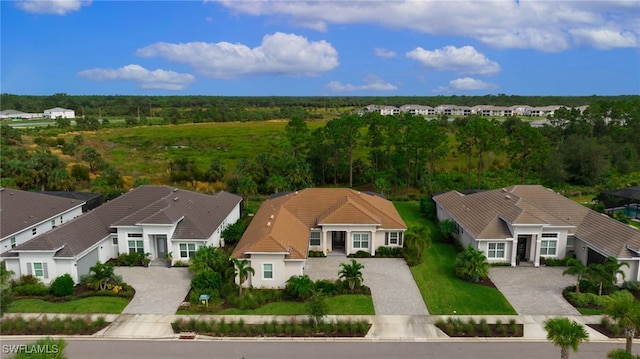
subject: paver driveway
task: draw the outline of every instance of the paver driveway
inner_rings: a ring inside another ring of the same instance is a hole
[[[142,267],[115,267],[115,273],[123,276],[123,281],[132,286],[136,292],[134,298],[122,312],[126,314],[167,314],[174,315],[190,289],[191,276],[188,272],[187,268],[170,268],[153,266],[148,268]]]
[[[562,290],[568,286],[575,284],[576,278],[571,275],[563,276],[562,272],[567,268],[561,267],[519,267],[515,268],[509,267],[491,267],[490,272],[490,278],[519,314],[534,315],[560,315],[564,316],[581,314],[562,297]]]
[[[429,315],[428,311],[416,284],[405,261],[399,258],[359,258],[355,259],[364,265],[363,273],[364,283],[370,288],[376,315]],[[352,260],[343,256],[329,256],[325,258],[308,258],[304,271],[312,280],[325,279],[333,280],[338,279],[338,274],[341,268],[339,263],[346,263]]]

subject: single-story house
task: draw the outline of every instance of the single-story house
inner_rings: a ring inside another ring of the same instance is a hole
[[[44,111],[44,117],[47,118],[53,119],[62,118],[66,118],[71,119],[75,118],[75,112],[74,110],[57,107],[49,109],[48,109]]]
[[[506,188],[478,192],[465,195],[456,191],[452,191],[432,196],[437,206],[437,215],[439,220],[452,220],[456,225],[457,231],[455,235],[463,246],[470,245],[484,252],[490,262],[506,262],[515,267],[520,260],[530,262],[537,267],[541,264],[542,258],[563,258],[572,253],[585,264],[602,263],[606,257],[613,256],[629,264],[629,268],[622,266],[626,280],[640,280],[639,266],[640,260],[640,230],[617,221],[604,214],[598,213],[547,188],[537,185],[518,185]]]
[[[31,192],[8,188],[0,188],[0,254],[18,246],[39,235],[47,232],[81,215],[85,201],[77,199],[69,199],[35,192]]]
[[[243,285],[248,286],[272,288],[282,288],[291,276],[302,274],[310,250],[333,254],[346,255],[362,251],[375,255],[376,249],[381,246],[399,247],[403,246],[403,234],[407,227],[392,203],[377,194],[367,193],[345,188],[309,188],[302,190],[278,195],[264,202],[258,211],[231,255],[232,258],[247,259],[255,272]]]
[[[240,218],[242,197],[225,192],[209,195],[163,186],[140,186],[67,223],[63,224],[16,247],[2,255],[8,269],[13,271],[15,277],[28,274],[36,275],[46,283],[68,272],[77,283],[81,275],[89,273],[89,269],[99,261],[104,262],[123,253],[137,252],[150,254],[150,259],[165,259],[168,253],[172,253],[174,260],[188,261],[198,247],[206,245],[219,246],[222,232],[226,226],[234,223]]]

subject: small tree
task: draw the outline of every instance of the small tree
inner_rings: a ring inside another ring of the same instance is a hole
[[[328,304],[326,303],[324,295],[320,292],[317,292],[308,299],[306,303],[306,308],[310,318],[313,322],[316,328],[321,325],[328,311]]]
[[[363,282],[363,278],[362,269],[364,269],[364,265],[358,262],[354,259],[352,259],[351,264],[345,263],[341,263],[340,265],[342,269],[339,272],[339,278],[347,281],[348,284],[351,291],[360,286]]]
[[[10,281],[13,274],[13,272],[6,269],[4,262],[0,264],[0,318],[7,311],[9,303],[13,300],[12,290]]]
[[[229,257],[223,250],[217,247],[209,246],[200,246],[190,258],[189,272],[194,273],[194,274],[203,271],[212,271],[226,274],[226,270],[230,267]]]
[[[629,291],[623,290],[611,294],[607,305],[605,311],[619,326],[623,328],[626,340],[626,350],[628,353],[632,353],[632,343],[636,333],[636,331],[640,325],[640,302],[636,301],[633,295]]]
[[[579,344],[585,341],[588,341],[588,334],[585,329],[581,324],[564,317],[557,317],[549,319],[544,322],[544,327],[547,332],[547,340],[552,342],[556,346],[561,347],[561,359],[569,359],[569,349],[571,349],[577,353]]]
[[[255,270],[249,265],[249,261],[245,259],[240,260],[236,258],[232,258],[231,260],[234,266],[235,270],[235,274],[239,279],[239,296],[242,296],[242,285],[249,276],[255,274]]]
[[[225,246],[232,245],[238,243],[244,233],[246,229],[245,225],[240,220],[235,223],[226,227],[222,232],[221,236],[224,240]]]
[[[422,262],[422,257],[425,250],[431,247],[431,239],[428,228],[424,226],[420,226],[418,227],[410,227],[404,234],[404,246],[407,250],[407,261],[409,265],[416,265]]]
[[[576,258],[572,258],[567,261],[568,268],[561,274],[565,275],[569,274],[570,275],[574,275],[577,277],[576,286],[576,293],[580,293],[580,282],[583,276],[588,272],[588,268],[584,265],[582,261]]]
[[[456,276],[465,281],[475,283],[487,278],[489,273],[489,264],[485,255],[482,251],[476,249],[469,245],[461,252],[457,255],[455,263]]]
[[[438,222],[437,226],[439,235],[442,240],[448,240],[451,236],[456,230],[456,223],[451,220],[446,220]]]

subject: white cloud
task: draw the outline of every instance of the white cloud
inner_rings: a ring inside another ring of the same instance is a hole
[[[174,44],[162,42],[156,43],[137,50],[136,55],[144,57],[162,57],[174,62],[187,63],[200,73],[208,77],[225,79],[234,78],[241,75],[260,74],[268,74],[298,76],[314,76],[333,69],[338,66],[338,54],[331,44],[323,40],[319,41],[310,41],[302,36],[277,32],[273,34],[264,36],[260,46],[252,48],[242,44],[225,42],[212,43],[196,42]]]
[[[495,90],[499,88],[499,86],[495,84],[487,83],[483,81],[468,77],[464,77],[466,78],[461,78],[450,81],[448,86],[442,86],[435,89],[434,92],[450,92],[448,93],[457,92],[469,91],[488,90]]]
[[[445,1],[441,0],[354,1],[289,1],[273,0],[255,1],[222,0],[216,1],[237,14],[245,14],[253,16],[272,16],[278,19],[283,19],[291,24],[327,32],[331,24],[374,24],[391,28],[408,29],[434,35],[471,37],[497,48],[531,48],[548,52],[565,50],[579,43],[600,48],[628,46],[630,37],[635,38],[634,46],[639,46],[640,30],[637,20],[640,16],[640,8],[635,0],[580,1],[490,0],[486,1],[468,0]],[[579,29],[597,29],[606,28],[613,33],[624,34],[625,41],[617,41],[607,46],[607,36],[593,36],[591,41],[585,42]]]
[[[116,80],[130,81],[136,83],[139,88],[144,89],[184,90],[186,86],[195,81],[195,77],[191,74],[181,73],[159,69],[151,71],[139,65],[131,64],[117,69],[104,69],[96,68],[82,71],[77,74],[85,78],[98,81]]]
[[[78,11],[83,6],[87,6],[91,4],[92,0],[21,0],[16,3],[17,7],[29,13],[44,14],[65,15],[70,12]]]
[[[630,31],[620,31],[608,29],[576,29],[571,31],[571,33],[575,38],[577,43],[592,47],[599,49],[606,50],[619,47],[639,47],[639,37]]]
[[[464,46],[460,48],[453,46],[445,46],[444,48],[431,51],[419,47],[406,53],[406,56],[419,62],[424,68],[440,71],[452,71],[463,74],[493,75],[500,71],[501,69],[499,64],[490,60],[470,46]]]
[[[327,89],[333,92],[343,92],[366,91],[390,91],[397,90],[397,87],[394,85],[386,82],[377,76],[375,75],[368,75],[363,79],[364,84],[360,85],[347,84],[337,81],[332,81],[327,84]]]
[[[396,52],[392,51],[382,48],[375,48],[374,51],[376,56],[379,57],[387,59],[396,57]]]

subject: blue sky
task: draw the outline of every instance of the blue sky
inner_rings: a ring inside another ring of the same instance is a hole
[[[47,95],[58,93],[79,95],[346,96],[413,96],[505,94],[512,95],[603,95],[640,94],[640,1],[473,0],[363,1],[97,1],[60,0],[9,1],[1,0],[0,92],[29,95]]]

